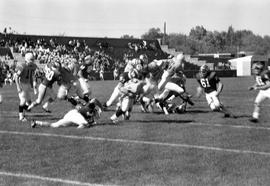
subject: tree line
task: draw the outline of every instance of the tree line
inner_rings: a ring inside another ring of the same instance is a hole
[[[191,55],[201,53],[229,53],[236,54],[242,51],[248,52],[252,52],[259,55],[266,55],[270,54],[270,36],[266,35],[266,36],[255,35],[252,31],[248,30],[236,30],[231,26],[229,26],[227,31],[210,31],[206,29],[202,26],[196,26],[190,30],[189,35],[179,33],[175,33],[165,34],[158,28],[151,28],[145,33],[141,37],[141,39],[159,39],[163,42],[161,43],[169,46],[169,48],[174,48],[178,51],[182,51]],[[126,38],[130,36],[125,35],[121,38]]]

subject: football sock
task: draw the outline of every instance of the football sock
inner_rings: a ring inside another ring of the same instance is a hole
[[[24,106],[19,105],[19,113],[23,113],[24,108],[25,104]]]
[[[89,100],[89,95],[87,94],[85,95],[84,95],[83,99],[85,102],[89,102],[90,98]]]
[[[124,115],[124,113],[121,108],[118,108],[115,114],[116,114],[116,117],[118,117],[122,115],[123,113]]]

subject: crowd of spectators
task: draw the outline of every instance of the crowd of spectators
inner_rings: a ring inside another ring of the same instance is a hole
[[[45,64],[56,58],[65,66],[71,63],[79,63],[83,62],[84,58],[89,55],[91,56],[93,63],[90,70],[98,72],[102,69],[109,71],[113,68],[115,60],[110,56],[106,54],[104,50],[94,50],[87,46],[84,41],[75,40],[71,40],[65,44],[59,44],[56,40],[50,39],[48,43],[43,39],[39,39],[35,41],[29,40],[19,40],[15,41],[7,40],[2,39],[0,43],[1,47],[12,47],[14,53],[20,53],[23,57],[27,52],[32,52],[37,60],[38,60],[40,64]]]
[[[85,57],[90,55],[92,59],[92,66],[89,67],[89,72],[98,73],[103,72],[112,72],[116,69],[123,69],[126,63],[129,59],[137,57],[142,53],[146,53],[150,54],[149,58],[158,58],[158,55],[163,52],[158,50],[155,47],[145,41],[135,43],[128,43],[126,47],[120,48],[114,48],[108,43],[104,41],[97,42],[95,46],[88,47],[86,40],[80,39],[71,39],[65,43],[57,39],[57,37],[27,37],[29,36],[13,37],[5,34],[0,37],[0,47],[8,47],[13,49],[13,53],[19,53],[23,56],[28,52],[32,52],[40,64],[45,64],[56,58],[61,62],[63,66],[67,65],[71,63],[82,63]]]

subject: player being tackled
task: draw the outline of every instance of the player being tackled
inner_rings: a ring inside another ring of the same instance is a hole
[[[53,123],[45,121],[34,121],[36,120],[31,121],[31,127],[34,128],[37,126],[58,128],[59,127],[77,126],[77,128],[87,128],[96,124],[96,120],[100,119],[101,110],[99,106],[96,106],[100,104],[100,103],[97,99],[93,98],[88,102],[84,104],[78,103],[75,108],[72,109],[65,114],[63,118]]]

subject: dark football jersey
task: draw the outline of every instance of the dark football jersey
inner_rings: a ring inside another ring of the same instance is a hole
[[[65,68],[61,68],[60,70],[61,78],[61,83],[65,84],[69,84],[72,83],[72,82],[77,80],[77,79],[70,70],[69,70]]]
[[[262,72],[259,76],[255,76],[256,82],[257,84],[261,86],[265,85],[267,81],[270,81],[270,71],[268,70],[266,70]]]
[[[154,80],[159,81],[157,80],[161,79],[163,72],[164,69],[161,67],[157,65],[155,61],[152,62],[147,65],[147,66],[146,70]]]
[[[79,106],[78,112],[90,123],[94,120],[95,112],[96,112],[95,108],[95,104],[93,103],[88,103],[84,105],[83,104],[80,108]]]
[[[201,72],[196,74],[196,78],[201,87],[204,89],[205,93],[211,93],[212,91],[216,91],[217,89],[217,83],[221,81],[220,80],[216,74],[215,72],[211,72],[207,73],[204,77]]]
[[[88,72],[88,67],[92,65],[90,64],[84,64],[80,65],[79,71],[81,72],[80,76],[81,74],[82,78],[86,78],[87,80],[88,76],[89,73]]]
[[[16,69],[17,72],[19,72],[20,80],[23,83],[28,83],[32,84],[34,78],[35,72],[37,68],[37,65],[33,63],[28,64],[24,63],[23,63],[19,65],[18,65]]]
[[[120,74],[120,76],[119,81],[124,84],[125,83],[129,81],[130,80],[129,73],[130,72],[124,72]]]
[[[176,84],[183,88],[185,87],[186,78],[185,78],[184,74],[175,74],[171,77],[170,82],[171,82]]]
[[[42,84],[43,84],[47,87],[52,88],[53,83],[60,80],[60,74],[52,69],[47,67],[45,67],[45,76],[43,77]]]

